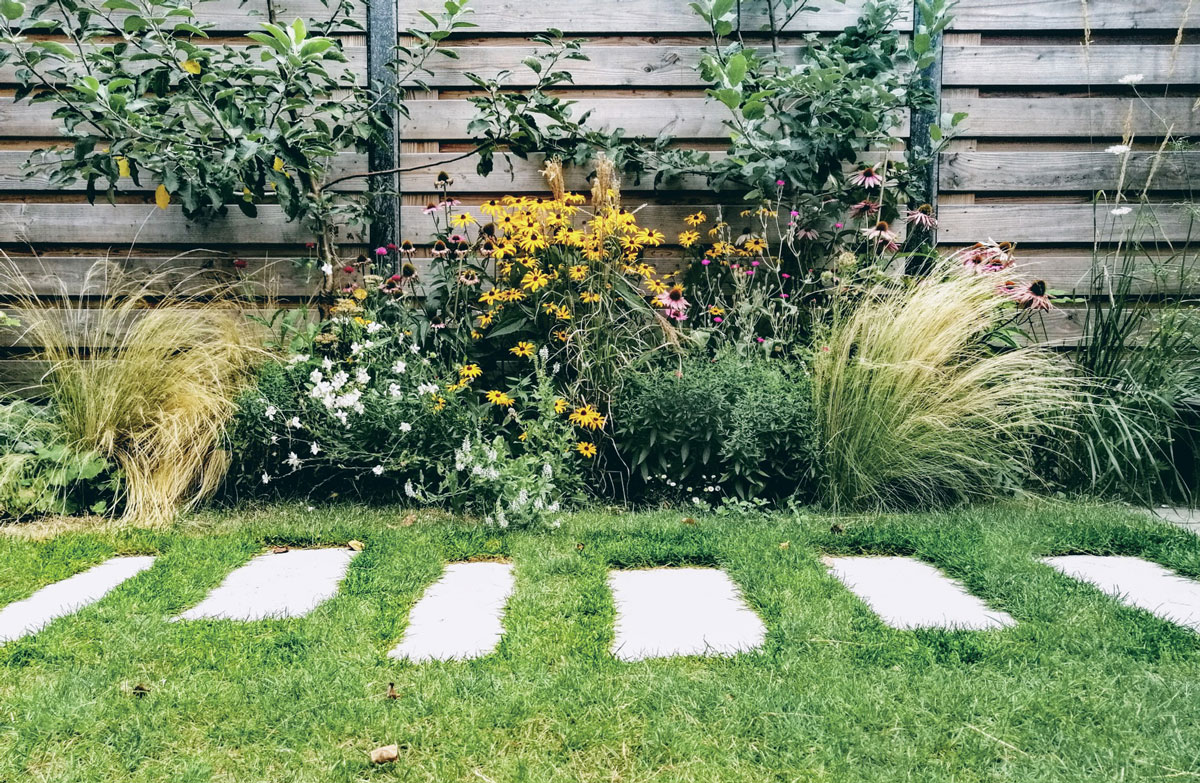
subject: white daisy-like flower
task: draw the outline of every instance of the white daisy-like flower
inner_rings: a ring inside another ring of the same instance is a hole
[[[325,357],[322,361],[322,367],[326,372],[332,369],[334,365],[333,361],[329,357]]]
[[[410,351],[414,354],[420,354],[420,347],[417,343],[413,343],[410,347]]]
[[[435,394],[438,390],[437,384],[427,382],[420,385],[417,390],[418,394]]]
[[[289,466],[294,470],[299,468],[301,464],[301,460],[295,452],[289,452],[288,457],[285,462]]]
[[[1142,82],[1145,78],[1144,75],[1139,73],[1140,74],[1129,74],[1125,75],[1119,79],[1119,83],[1125,85],[1135,85]]]
[[[407,422],[402,422],[399,426],[400,431],[406,433],[412,431],[412,425]]]
[[[300,429],[302,426],[301,422],[298,416],[295,416],[287,422],[287,426],[294,429]]]
[[[394,374],[404,374],[406,371],[407,365],[405,361],[397,360],[391,369]]]
[[[366,326],[366,330],[368,334],[375,334],[382,330],[384,326],[378,322],[372,322]]]
[[[290,357],[288,362],[289,366],[292,366],[309,361],[311,356],[307,354],[297,354]]]
[[[359,368],[356,374],[356,381],[361,385],[367,385],[371,380],[369,373],[364,368]]]
[[[1124,144],[1112,145],[1106,149],[1106,152],[1118,155],[1125,154],[1131,151],[1131,147]]]
[[[272,477],[268,473],[264,472],[261,477],[261,482],[265,485],[270,483]]]
[[[403,390],[399,384],[395,383],[390,383],[388,390],[389,395],[393,398],[399,398],[403,396]]]
[[[318,369],[314,369],[310,374],[309,378],[312,383],[316,384],[320,384],[323,380],[324,376],[322,370]]]
[[[356,355],[360,354],[364,349],[363,345],[355,342],[351,346],[351,354]]]
[[[1123,207],[1118,207],[1111,210],[1111,214],[1118,216],[1122,216],[1130,214],[1133,211],[1131,207],[1125,206],[1121,206]]]
[[[313,442],[310,446],[310,451],[313,456],[317,455],[321,452],[321,448],[317,442]]]
[[[383,465],[377,465],[372,469],[372,473],[377,476],[382,476],[385,471]]]
[[[275,416],[279,412],[275,405],[268,405],[264,413],[267,419],[273,421]]]

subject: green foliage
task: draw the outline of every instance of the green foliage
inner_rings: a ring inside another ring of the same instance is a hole
[[[21,518],[44,514],[72,514],[85,511],[100,514],[109,510],[120,488],[120,472],[98,452],[78,451],[70,447],[51,410],[31,403],[16,400],[0,404],[0,517]]]
[[[636,368],[628,377],[613,407],[617,451],[635,477],[634,496],[644,493],[716,503],[722,495],[776,499],[794,496],[810,497],[815,489],[819,461],[809,377],[804,365],[723,351],[714,358],[691,356],[670,367]]]

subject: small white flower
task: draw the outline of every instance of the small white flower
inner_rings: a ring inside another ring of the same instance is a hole
[[[407,364],[403,361],[399,360],[395,362],[392,368],[392,372],[395,374],[403,374],[406,372]]]
[[[320,384],[323,380],[324,377],[322,371],[319,369],[315,369],[310,373],[309,380],[314,384]]]
[[[420,347],[417,343],[413,343],[410,347],[411,352],[414,354],[420,354]]]
[[[366,326],[366,330],[368,334],[375,334],[382,330],[384,326],[378,322],[372,322]]]
[[[405,482],[404,489],[405,493],[408,497],[415,498],[419,496],[413,485],[411,480]]]
[[[398,383],[390,383],[388,390],[389,395],[394,398],[399,398],[403,396],[403,390]]]
[[[292,366],[309,361],[311,357],[307,354],[296,354],[291,357],[288,362],[289,366]]]
[[[265,485],[270,483],[272,477],[268,473],[264,472],[261,478],[261,482]]]
[[[1111,210],[1111,214],[1115,216],[1122,216],[1130,214],[1133,211],[1131,207],[1125,206],[1121,206],[1123,207],[1118,207]]]
[[[325,357],[322,361],[322,367],[326,372],[332,369],[334,365],[333,361],[329,357]]]
[[[351,344],[351,355],[358,355],[364,350],[364,346],[356,342]]]
[[[383,465],[376,465],[372,470],[373,474],[377,476],[382,476],[385,471]]]
[[[286,461],[286,464],[290,466],[294,470],[299,468],[301,464],[301,460],[295,452],[290,452]]]
[[[436,384],[427,382],[418,386],[418,394],[436,394],[438,387]]]
[[[329,263],[324,263],[320,268],[322,273],[327,277],[332,276],[333,270],[333,266]]]
[[[548,359],[549,355],[549,351],[547,346],[542,346],[539,350],[538,354],[540,359],[544,364]]]
[[[301,422],[298,416],[291,418],[287,423],[287,426],[294,429],[300,429],[302,426]]]
[[[270,443],[272,444],[276,444],[279,442],[279,438],[278,434],[272,434],[270,437]]]
[[[310,450],[311,454],[315,456],[321,452],[321,448],[318,443],[314,442],[310,446]]]
[[[1112,145],[1106,149],[1106,152],[1113,154],[1120,155],[1125,154],[1131,151],[1131,147],[1124,144]]]
[[[402,422],[399,426],[400,431],[406,433],[412,431],[412,425],[407,422]]]
[[[369,373],[364,368],[359,368],[356,374],[356,380],[359,385],[367,385],[371,379]]]
[[[265,415],[267,419],[273,421],[275,416],[278,412],[278,409],[273,405],[269,405],[265,411]]]
[[[1127,74],[1119,79],[1119,83],[1125,85],[1135,85],[1142,82],[1145,78],[1143,74]]]

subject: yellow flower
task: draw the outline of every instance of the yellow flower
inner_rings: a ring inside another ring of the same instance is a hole
[[[761,253],[765,251],[767,247],[767,242],[761,238],[752,237],[744,242],[744,249],[750,253]]]
[[[201,73],[202,68],[200,63],[193,59],[186,59],[181,64],[181,68],[185,71],[193,75],[197,75]]]
[[[453,384],[449,384],[445,387],[448,392],[456,392],[464,388],[468,385],[469,381],[468,379],[461,379]]]
[[[477,222],[469,212],[463,212],[455,215],[450,221],[452,225],[459,228],[464,228]]]
[[[478,326],[481,328],[488,328],[494,321],[495,315],[495,311],[489,311],[479,316]]]
[[[433,409],[435,412],[439,412],[443,410],[446,406],[446,400],[444,397],[438,396],[435,401],[435,404]]]
[[[601,298],[600,294],[594,292],[587,291],[580,293],[580,298],[583,303],[594,304],[600,302]]]
[[[534,293],[541,288],[546,286],[550,283],[550,278],[546,273],[539,270],[532,270],[524,275],[521,282],[522,287]]]
[[[356,288],[353,292],[353,297],[358,301],[363,301],[368,297],[368,293],[365,289],[361,288]]]
[[[566,412],[569,406],[566,400],[560,398],[556,398],[554,402],[554,409],[557,414],[561,414]]]
[[[483,293],[479,298],[479,302],[484,304],[491,305],[499,298],[499,291],[492,289]]]
[[[586,458],[593,458],[596,456],[597,452],[596,446],[592,443],[588,442],[578,442],[576,445],[576,450],[578,453]]]
[[[165,186],[161,184],[156,188],[155,195],[155,201],[157,206],[162,210],[166,210],[170,202],[171,197]]]
[[[592,405],[588,404],[578,408],[569,416],[569,420],[576,425],[587,429],[596,430],[603,428],[606,423],[606,417],[600,414]]]
[[[716,316],[720,316],[725,314],[725,309],[717,305],[712,305],[714,306],[709,307],[708,312],[711,315]]]
[[[638,235],[638,240],[643,244],[654,246],[662,245],[665,241],[665,236],[661,231],[650,229],[642,230]]]
[[[472,380],[481,376],[482,371],[478,364],[468,364],[459,368],[458,372],[461,378]]]
[[[490,390],[485,394],[487,401],[496,406],[507,407],[511,407],[514,403],[514,399],[505,393],[497,390]]]
[[[519,442],[524,442],[527,440],[528,436],[527,432],[522,432],[518,437]]]
[[[588,265],[584,264],[570,266],[569,271],[570,278],[575,281],[581,281],[586,278],[589,271]]]
[[[553,336],[560,341],[566,343],[569,339],[569,335],[565,329],[560,329],[553,332]]]
[[[703,211],[699,211],[695,213],[688,215],[683,219],[685,223],[690,226],[697,226],[703,223],[707,220],[707,217]]]
[[[696,231],[686,231],[678,234],[678,240],[680,245],[685,248],[691,248],[700,238],[700,234]]]
[[[127,178],[131,176],[131,168],[128,159],[122,156],[117,156],[115,159],[117,164],[119,177]]]
[[[280,172],[284,171],[285,164],[283,160],[276,155],[273,162],[273,171]]]
[[[651,293],[658,294],[665,292],[667,289],[666,285],[656,279],[648,277],[644,281],[644,285]]]
[[[518,357],[527,358],[532,357],[535,351],[535,346],[531,343],[527,341],[521,341],[515,346],[510,348],[510,352]]]

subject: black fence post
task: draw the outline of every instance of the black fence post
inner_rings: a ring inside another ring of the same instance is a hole
[[[913,111],[911,116],[908,155],[912,177],[911,197],[913,201],[909,208],[914,209],[924,204],[930,205],[936,218],[938,210],[939,176],[939,156],[933,152],[935,146],[930,128],[940,123],[943,71],[943,35],[938,33],[931,37],[930,44],[933,57],[931,64],[918,72],[915,88],[931,98],[927,106]],[[906,248],[914,251],[923,245],[934,246],[937,240],[936,228],[930,230],[910,223]],[[924,23],[920,2],[913,1],[913,32],[917,34]]]
[[[381,94],[393,94],[396,87],[396,75],[391,66],[398,41],[397,14],[397,0],[367,0],[367,73],[369,84]],[[369,178],[369,187],[372,195],[374,216],[369,232],[371,251],[390,242],[399,243],[399,178],[397,174],[378,174]],[[396,112],[390,111],[388,119],[388,130],[382,139],[370,149],[368,158],[370,171],[386,171],[397,167],[399,145]],[[396,254],[389,254],[387,258],[394,259]]]

